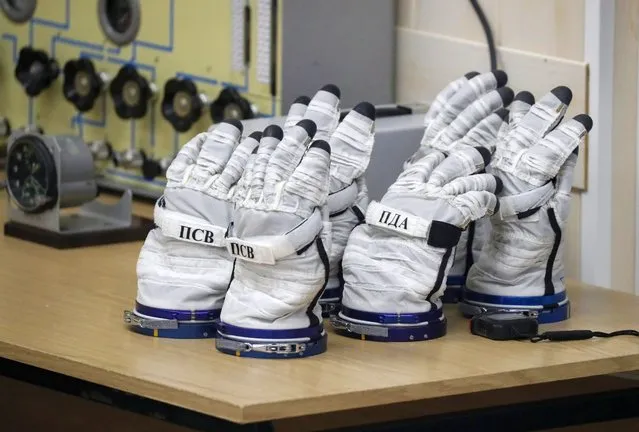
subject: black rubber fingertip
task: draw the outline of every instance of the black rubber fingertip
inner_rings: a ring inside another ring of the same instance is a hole
[[[307,96],[299,96],[294,100],[293,104],[298,104],[309,105],[311,99]]]
[[[520,101],[524,102],[529,105],[534,105],[535,101],[534,95],[531,92],[527,91],[522,91],[518,93],[517,93],[514,99],[514,101]]]
[[[503,182],[499,177],[495,176],[494,177],[496,182],[495,195],[500,194],[503,189]]]
[[[340,88],[333,84],[327,84],[321,88],[321,90],[326,91],[333,94],[334,95],[338,98],[340,98],[341,94]]]
[[[323,140],[316,140],[318,141],[314,141],[309,147],[309,150],[315,148],[321,149],[325,151],[330,155],[331,153],[331,148],[328,142],[327,142]]]
[[[509,114],[509,110],[505,108],[501,108],[496,111],[495,110],[495,114],[499,116],[502,120],[506,121],[508,118]]]
[[[488,149],[484,147],[475,147],[476,150],[480,153],[482,157],[484,162],[484,166],[486,166],[490,163],[492,155]]]
[[[221,122],[222,123],[226,123],[231,125],[235,127],[241,132],[243,131],[243,126],[241,122],[239,120],[235,119],[226,119]]]
[[[315,134],[317,130],[317,128],[316,123],[309,119],[303,119],[297,123],[297,126],[301,127],[305,130],[308,135],[308,136],[312,138]]]
[[[509,87],[502,87],[497,90],[497,91],[500,96],[502,100],[503,106],[507,106],[511,104],[514,98],[514,91]]]
[[[495,207],[493,211],[494,214],[497,214],[499,212],[500,206],[500,202],[498,197],[497,200]]]
[[[592,118],[588,115],[584,114],[580,114],[572,118],[576,121],[582,124],[586,130],[587,131],[589,132],[592,128],[593,126],[593,122]]]
[[[465,74],[464,77],[469,80],[473,78],[478,75],[479,75],[479,72],[475,71],[472,71]]]
[[[550,91],[552,92],[551,93],[557,97],[562,103],[566,105],[570,104],[570,103],[572,99],[572,92],[569,87],[563,86],[559,86]]]
[[[255,131],[249,135],[249,137],[257,141],[260,141],[262,137],[263,133],[259,131]]]
[[[268,125],[264,130],[263,138],[264,137],[271,137],[275,138],[279,140],[283,139],[284,134],[282,128],[277,125]]]
[[[257,154],[258,150],[259,150],[259,146],[257,146],[252,150],[251,154]]]
[[[361,102],[352,109],[356,112],[372,120],[375,120],[376,115],[376,111],[375,106],[368,102]]]
[[[492,72],[497,82],[497,86],[500,87],[504,86],[508,81],[508,77],[506,73],[502,70],[496,70]]]

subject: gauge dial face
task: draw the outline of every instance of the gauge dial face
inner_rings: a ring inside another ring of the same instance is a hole
[[[28,139],[23,138],[14,144],[10,150],[7,161],[7,184],[11,196],[19,207],[25,211],[32,212],[39,210],[53,199],[56,179],[54,161],[44,144],[32,138]]]

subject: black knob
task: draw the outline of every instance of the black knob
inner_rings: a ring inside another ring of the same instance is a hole
[[[101,76],[97,73],[93,63],[90,59],[81,58],[74,60],[69,60],[65,65],[63,71],[64,80],[63,87],[63,93],[65,98],[75,106],[78,111],[85,112],[92,109],[97,99],[103,90],[104,82]]]
[[[60,74],[60,69],[56,60],[49,57],[45,51],[34,49],[30,47],[23,47],[20,51],[17,63],[15,69],[15,76],[22,86],[28,96],[33,97],[38,96],[41,92],[50,87]]]
[[[190,79],[176,78],[171,78],[166,83],[164,89],[164,96],[161,105],[162,113],[164,117],[173,127],[177,132],[185,132],[189,130],[195,122],[197,122],[201,116],[204,105],[203,99],[200,95],[194,82]]]
[[[149,103],[155,94],[152,86],[146,78],[139,74],[136,68],[131,65],[124,65],[119,71],[112,81],[109,88],[116,113],[121,119],[139,119],[144,117],[147,113]]]
[[[141,154],[143,159],[142,168],[142,174],[145,180],[152,180],[161,175],[163,172],[161,164],[159,162],[147,157],[146,153],[141,150]]]
[[[234,119],[241,120],[253,118],[255,114],[249,101],[240,95],[236,89],[228,87],[221,91],[218,97],[210,106],[210,114],[214,124],[226,119]]]

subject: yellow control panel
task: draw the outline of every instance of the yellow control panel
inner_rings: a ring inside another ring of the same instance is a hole
[[[240,98],[239,106],[251,109],[249,113],[241,113],[237,104],[217,107],[218,114],[231,117],[272,116],[280,112],[277,76],[271,68],[277,59],[277,9],[272,1],[254,0],[139,0],[131,1],[65,0],[41,0],[33,3],[32,16],[17,20],[8,13],[0,13],[0,116],[7,120],[13,130],[21,128],[40,128],[46,134],[77,134],[94,147],[96,163],[101,176],[108,180],[145,189],[161,189],[164,184],[160,167],[165,168],[179,147],[196,133],[207,130],[214,121],[211,104],[219,100],[224,88],[233,90],[231,97]],[[151,96],[141,115],[119,110],[117,104],[140,103],[143,89]],[[179,83],[190,82],[186,89],[197,92],[197,100],[180,86],[172,90],[172,100],[166,101],[166,84],[172,79]],[[98,95],[92,100],[91,76],[87,76],[87,68],[91,68],[102,84]],[[189,114],[190,120],[175,127],[166,117]],[[141,171],[144,160],[155,163],[146,174]],[[131,76],[131,72],[142,77],[142,90]],[[188,112],[196,102],[201,103],[198,113]],[[8,2],[9,7],[26,7],[19,2]],[[113,85],[124,68],[129,74],[121,74],[118,87]],[[229,97],[223,95],[221,103],[229,105]],[[16,69],[20,69],[22,83],[16,76]]]

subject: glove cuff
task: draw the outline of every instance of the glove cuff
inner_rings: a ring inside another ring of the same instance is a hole
[[[235,326],[220,322],[218,326],[218,332],[216,342],[216,347],[220,352],[241,357],[266,358],[292,358],[307,357],[320,354],[327,350],[327,334],[322,324],[306,328],[297,329],[275,330],[251,329]]]
[[[553,323],[565,320],[570,317],[570,304],[565,290],[556,294],[539,296],[530,296],[526,297],[516,296],[504,296],[481,293],[465,288],[462,295],[462,300],[460,304],[460,309],[465,316],[469,317],[490,311],[500,311],[525,312],[537,316],[537,321],[541,324]]]
[[[203,219],[165,209],[159,201],[154,210],[154,222],[160,229],[165,236],[175,238],[182,241],[218,247],[225,247],[225,242],[226,228],[214,225]]]
[[[344,336],[357,338],[363,340],[369,340],[387,342],[403,342],[429,340],[445,336],[447,328],[447,322],[442,309],[434,309],[428,312],[418,313],[387,313],[369,312],[353,309],[342,305],[340,312],[331,318],[331,323],[337,333]]]
[[[149,336],[157,337],[181,339],[212,338],[216,336],[216,323],[219,318],[221,310],[195,310],[191,311],[183,310],[173,310],[157,308],[146,306],[136,301],[135,309],[132,311],[125,311],[124,316],[125,323],[129,325],[133,331]]]

